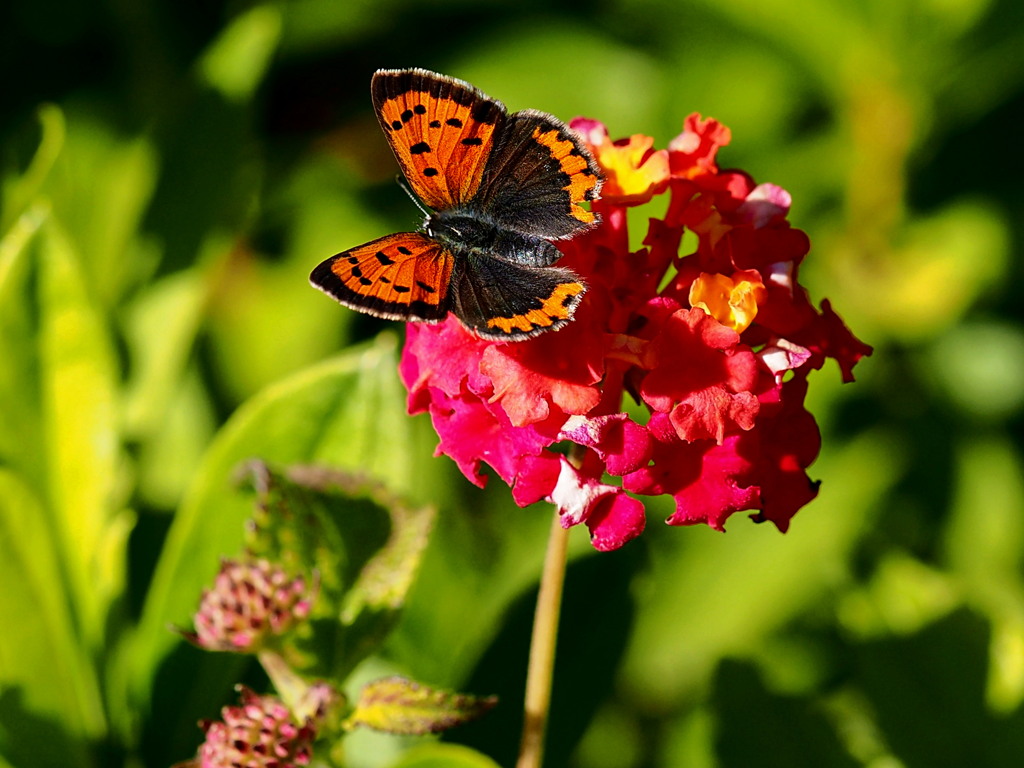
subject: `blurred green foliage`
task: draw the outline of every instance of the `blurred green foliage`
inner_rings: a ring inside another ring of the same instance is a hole
[[[235,552],[252,499],[231,486],[232,467],[253,455],[277,463],[318,461],[373,473],[413,500],[439,506],[440,516],[411,600],[385,650],[357,669],[354,682],[392,672],[503,699],[489,717],[447,736],[510,766],[515,753],[532,604],[550,509],[516,509],[500,482],[478,492],[432,452],[435,439],[424,419],[408,419],[394,369],[397,326],[343,310],[307,286],[308,270],[342,248],[415,224],[419,215],[392,180],[396,170],[369,107],[368,82],[376,67],[422,66],[467,79],[510,106],[601,118],[614,136],[646,132],[664,147],[692,110],[720,119],[734,131],[722,161],[793,192],[792,219],[815,243],[801,275],[816,299],[827,296],[857,334],[877,348],[845,388],[834,369],[814,376],[809,400],[825,434],[822,456],[812,469],[823,490],[784,536],[736,518],[727,533],[661,527],[655,505],[647,533],[620,552],[597,556],[577,530],[567,588],[547,764],[594,768],[778,766],[1012,766],[1024,755],[1024,429],[1024,309],[1011,288],[1021,280],[1024,211],[1018,117],[1024,104],[1024,6],[1015,0],[623,0],[589,4],[294,0],[267,4],[15,0],[0,7],[0,60],[6,74],[0,128],[0,533],[0,766],[165,766],[191,756],[201,737],[196,720],[215,716],[239,678],[260,686],[259,673],[185,646],[166,626],[186,623],[221,556]],[[348,766],[489,765],[472,749],[359,733],[346,746]]]

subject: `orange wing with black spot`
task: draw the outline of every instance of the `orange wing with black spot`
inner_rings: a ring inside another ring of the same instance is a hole
[[[451,301],[449,292],[455,261],[453,253],[422,233],[398,233],[383,237],[331,257],[316,267],[309,277],[313,285],[347,306],[381,317],[400,320],[440,321],[449,313]]]
[[[467,203],[477,195],[490,155],[507,119],[505,107],[498,101],[490,99],[468,83],[422,70],[380,70],[373,77],[371,85],[372,101],[382,128],[403,171],[414,191],[425,205],[435,210],[443,210]]]
[[[599,168],[580,138],[565,124],[548,114],[532,110],[525,110],[509,116],[492,152],[478,192],[470,207],[487,213],[499,226],[546,239],[568,238],[597,223],[597,216],[582,205],[597,198],[602,180]]]

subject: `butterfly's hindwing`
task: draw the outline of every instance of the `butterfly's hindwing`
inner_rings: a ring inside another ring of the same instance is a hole
[[[557,239],[569,237],[593,225],[598,218],[581,204],[596,198],[600,190],[601,176],[597,164],[575,133],[562,123],[549,115],[531,110],[516,112],[508,118],[491,154],[480,188],[472,206],[489,214],[503,227],[549,239]]]
[[[500,135],[507,118],[504,106],[499,102],[488,98],[468,83],[422,70],[381,70],[374,75],[371,85],[372,100],[382,128],[409,183],[423,203],[434,210],[443,210],[471,200],[477,193],[496,137]]]
[[[450,287],[455,258],[449,249],[421,233],[397,233],[370,242],[331,257],[316,267],[310,275],[311,283],[343,304],[385,318],[403,320],[440,321],[450,312]]]
[[[585,291],[585,286],[571,270],[554,267],[529,267],[484,255],[459,253],[460,266],[454,278],[452,310],[465,326],[484,338],[507,341],[522,340],[550,330],[557,330],[570,321]]]

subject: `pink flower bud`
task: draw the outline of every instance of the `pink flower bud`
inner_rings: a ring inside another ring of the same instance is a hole
[[[204,591],[199,608],[194,618],[195,632],[186,634],[187,638],[202,648],[219,651],[252,652],[258,651],[268,637],[282,634],[309,614],[312,596],[304,578],[290,576],[281,569],[263,560],[248,562],[224,560],[212,588]]]

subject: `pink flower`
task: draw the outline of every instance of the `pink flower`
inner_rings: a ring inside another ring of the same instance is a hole
[[[486,342],[469,334],[453,317],[438,325],[410,324],[401,364],[411,413],[429,412],[440,439],[438,450],[454,459],[466,477],[481,487],[487,481],[481,465],[488,464],[509,487],[521,507],[544,498],[556,503],[564,526],[586,524],[596,549],[613,550],[640,534],[646,524],[642,496],[670,495],[677,510],[667,521],[670,525],[706,524],[721,530],[734,511],[751,510],[756,521],[769,520],[785,532],[793,515],[817,494],[817,484],[805,474],[821,447],[816,422],[803,405],[809,373],[834,358],[847,382],[857,361],[872,350],[853,336],[826,301],[816,310],[798,280],[800,264],[811,248],[807,235],[789,225],[790,194],[776,185],[756,183],[744,172],[719,170],[716,153],[731,140],[728,128],[693,114],[667,149],[657,150],[648,136],[612,141],[601,122],[579,119],[571,124],[587,142],[606,177],[602,198],[593,204],[602,224],[569,241],[558,243],[567,265],[585,280],[589,288],[572,322],[562,330],[515,343]],[[670,199],[665,216],[650,218],[642,248],[630,250],[625,210],[667,193]],[[644,418],[632,418],[622,407],[625,394],[646,408]],[[679,253],[686,231],[697,238],[693,253]]]
[[[260,650],[267,639],[285,632],[309,614],[313,594],[302,577],[291,577],[281,569],[264,560],[249,562],[224,560],[212,588],[204,591],[194,620],[195,632],[184,634],[187,639],[206,650],[252,653]]]
[[[241,705],[224,707],[222,711],[223,721],[206,721],[200,724],[207,735],[192,766],[196,768],[296,768],[310,764],[316,730],[312,717],[298,724],[282,701],[272,696],[261,696],[243,686],[238,686],[241,693]]]

